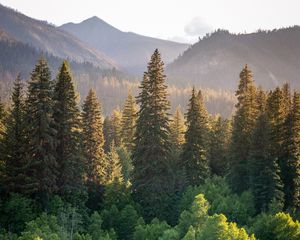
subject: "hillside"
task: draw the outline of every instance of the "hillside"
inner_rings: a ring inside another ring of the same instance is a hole
[[[165,63],[168,63],[172,61],[189,46],[188,45],[144,36],[129,32],[123,32],[110,25],[97,17],[92,17],[78,24],[72,23],[66,23],[59,28],[67,31],[86,43],[104,53],[119,63],[121,67],[132,73],[137,73],[141,74],[145,71],[145,67],[150,58],[151,54],[153,53],[154,49],[158,48],[162,54]]]
[[[295,88],[300,88],[300,78],[299,74],[300,64],[300,27],[296,26],[294,27],[266,32],[262,31],[249,34],[231,34],[227,31],[220,30],[205,37],[187,50],[177,59],[167,67],[167,72],[170,82],[179,85],[193,84],[199,86],[219,89],[234,90],[237,85],[239,72],[247,62],[253,72],[255,81],[263,87],[269,89],[285,82],[290,82],[291,86]]]
[[[109,68],[116,67],[112,60],[99,51],[96,50],[88,46],[70,34],[46,22],[33,19],[0,4],[0,28],[4,30],[9,35],[17,40],[30,45],[37,49],[41,49],[61,58],[66,58],[78,61],[79,62],[90,62],[97,66],[104,68]]]

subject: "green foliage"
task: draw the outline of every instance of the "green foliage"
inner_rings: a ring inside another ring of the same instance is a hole
[[[18,240],[35,240],[39,239],[46,240],[67,240],[67,234],[64,229],[60,227],[57,223],[57,218],[54,216],[48,215],[44,213],[39,217],[32,221],[28,222],[26,227],[25,229],[22,233]]]
[[[197,187],[188,187],[186,191],[183,195],[178,207],[182,211],[188,209],[191,205],[194,199],[194,197],[201,193],[202,193],[209,202],[211,206],[209,210],[209,214],[224,214],[228,217],[230,221],[234,221],[240,224],[246,224],[250,218],[255,215],[255,210],[254,206],[253,197],[249,192],[244,192],[243,194],[239,195],[232,193],[228,185],[224,179],[220,177],[216,177],[207,180],[206,183]]]
[[[213,240],[217,239],[228,240],[255,240],[255,239],[254,235],[250,236],[247,233],[244,228],[238,228],[236,224],[234,223],[228,223],[226,217],[222,214],[220,215],[216,215],[210,216],[200,229],[200,231],[196,233],[197,238],[195,239],[204,240]]]
[[[174,149],[178,151],[180,150],[185,140],[184,138],[184,134],[186,129],[183,115],[179,107],[177,107],[175,112],[172,117],[172,120],[170,124],[170,138]]]
[[[209,177],[210,173],[209,165],[207,156],[208,148],[208,115],[204,105],[202,96],[200,90],[199,93],[196,97],[195,88],[193,88],[191,97],[189,101],[186,126],[187,124],[187,130],[185,134],[185,144],[184,142],[181,158],[181,165],[185,171],[186,176],[188,184],[194,186],[203,183],[205,179]]]
[[[1,155],[4,161],[4,179],[5,187],[8,192],[15,192],[22,193],[26,192],[26,176],[24,173],[26,169],[25,146],[26,135],[25,132],[25,109],[23,86],[19,74],[14,83],[14,86],[11,98],[12,100],[12,105],[9,114],[5,123],[5,132],[2,132],[3,136],[2,142],[3,150]],[[0,116],[3,115],[2,111],[0,109]],[[3,116],[1,118],[3,123]]]
[[[272,158],[272,155],[270,147],[271,142],[273,141],[271,131],[272,133],[272,126],[270,126],[268,114],[266,112],[266,98],[264,93],[261,90],[258,95],[259,99],[259,106],[260,114],[257,119],[256,125],[252,135],[251,143],[248,162],[250,180],[249,185],[254,197],[255,205],[258,212],[263,211],[267,211],[272,201],[279,202],[283,202],[283,187],[281,179],[279,166],[278,163],[277,158]],[[274,100],[268,99],[268,102]]]
[[[48,196],[58,190],[57,185],[57,166],[55,149],[57,144],[55,136],[56,132],[53,119],[53,102],[52,100],[53,94],[50,70],[45,59],[40,59],[34,69],[31,75],[31,79],[28,84],[28,96],[26,100],[26,133],[28,140],[26,146],[26,158],[29,163],[26,175],[27,192],[38,194],[41,198],[44,206],[46,204]]]
[[[84,152],[86,160],[86,176],[88,184],[92,183],[96,185],[103,184],[106,179],[106,170],[107,164],[103,148],[104,144],[102,117],[101,106],[96,96],[96,93],[92,90],[90,90],[87,96],[83,105],[82,122],[83,120],[83,138]]]
[[[133,237],[134,240],[146,239],[149,240],[156,240],[163,236],[164,232],[169,229],[170,229],[170,227],[165,221],[161,222],[157,219],[156,218],[152,220],[150,224],[144,225],[138,225],[135,230]]]
[[[107,163],[105,171],[105,184],[110,184],[114,182],[121,183],[123,182],[122,167],[120,163],[120,159],[115,146],[114,141],[113,141],[110,147],[110,149],[106,156],[106,161]]]
[[[287,239],[292,240],[296,240],[300,239],[300,224],[298,221],[294,221],[290,216],[291,215],[281,212],[274,215],[267,215],[265,214],[259,215],[253,225],[252,230],[255,234],[258,239],[263,240],[285,240]]]
[[[1,209],[1,225],[5,226],[5,228],[14,233],[18,233],[24,229],[25,225],[25,223],[30,221],[34,219],[36,216],[36,202],[19,194],[14,194],[12,193],[9,197],[4,203],[2,208]]]
[[[124,182],[126,185],[130,185],[132,175],[133,167],[131,156],[127,149],[128,147],[126,148],[122,146],[117,149],[117,151],[120,161],[121,169],[121,173],[123,177]]]
[[[170,150],[171,144],[169,138],[169,121],[168,112],[170,104],[167,98],[167,87],[165,84],[165,78],[162,59],[159,52],[156,49],[148,65],[148,71],[144,74],[144,78],[141,84],[141,91],[138,97],[138,101],[140,108],[138,115],[135,139],[135,146],[133,152],[133,160],[134,168],[133,172],[132,189],[136,200],[142,207],[144,217],[148,221],[155,217],[162,219],[166,219],[169,214],[169,199],[174,191],[174,177],[170,168]]]
[[[238,88],[236,94],[238,101],[236,105],[236,112],[233,119],[233,124],[232,137],[230,151],[230,171],[228,177],[231,187],[234,191],[240,193],[248,189],[249,184],[248,165],[247,161],[249,156],[250,144],[252,132],[253,131],[258,113],[256,88],[253,80],[252,73],[246,64],[240,74],[240,80]]]
[[[219,115],[214,122],[213,121],[209,142],[209,154],[208,154],[210,166],[212,174],[214,174],[219,176],[223,176],[227,173],[228,167],[228,152],[231,134],[231,125],[229,120],[223,119]]]
[[[288,129],[288,136],[285,142],[287,150],[287,155],[285,161],[284,160],[285,165],[283,170],[284,176],[285,189],[286,197],[286,206],[296,211],[300,211],[300,171],[299,173],[300,165],[300,93],[295,91],[293,99],[292,107],[286,122]]]
[[[134,147],[134,139],[136,128],[137,107],[136,102],[134,98],[131,93],[130,91],[126,100],[123,108],[121,124],[121,135],[125,148],[131,153]]]
[[[55,83],[53,97],[53,117],[56,135],[56,148],[55,155],[57,164],[58,178],[57,183],[59,192],[67,198],[70,198],[73,193],[82,189],[83,185],[83,161],[81,128],[80,113],[77,103],[77,94],[75,90],[73,81],[68,62],[64,61],[61,66]]]

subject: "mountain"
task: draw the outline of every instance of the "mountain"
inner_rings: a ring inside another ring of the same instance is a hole
[[[105,22],[97,17],[92,17],[78,24],[72,23],[68,23],[61,26],[60,29],[67,31],[86,43],[104,53],[119,63],[121,67],[132,73],[142,74],[145,70],[150,57],[156,48],[159,49],[165,62],[168,63],[172,61],[189,46],[188,45],[144,36],[129,32],[123,32]]]
[[[21,42],[31,45],[37,49],[41,49],[46,52],[50,53],[55,56],[62,58],[66,58],[80,62],[90,62],[97,66],[104,68],[111,68],[116,67],[115,63],[109,58],[99,51],[92,48],[67,32],[43,21],[36,20],[26,16],[16,11],[6,7],[0,4],[0,28],[5,31],[8,35]]]
[[[230,34],[228,31],[220,30],[208,35],[193,45],[172,63],[167,66],[167,74],[171,83],[178,85],[193,85],[217,89],[236,90],[240,72],[244,65],[248,64],[250,68],[253,72],[256,83],[267,89],[273,88],[285,82],[289,82],[293,88],[300,88],[300,26],[270,31],[259,31],[255,33],[247,34]]]

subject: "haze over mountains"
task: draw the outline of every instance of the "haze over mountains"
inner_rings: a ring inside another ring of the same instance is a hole
[[[249,34],[232,34],[227,31],[220,30],[208,35],[192,46],[188,45],[144,36],[129,32],[123,32],[110,25],[97,17],[92,17],[78,24],[70,23],[57,27],[46,22],[33,19],[0,4],[0,94],[6,98],[13,80],[19,71],[26,80],[37,59],[42,55],[46,57],[55,76],[59,65],[63,59],[69,59],[78,89],[83,99],[89,88],[94,88],[109,112],[113,107],[120,106],[131,88],[136,95],[138,90],[138,81],[142,79],[142,74],[146,69],[148,60],[156,47],[161,51],[163,59],[167,66],[166,71],[171,99],[175,107],[179,104],[185,108],[190,91],[190,87],[194,85],[203,89],[207,105],[211,113],[221,113],[228,116],[233,112],[235,99],[234,91],[237,87],[239,74],[243,66],[247,63],[252,71],[257,84],[269,89],[286,82],[290,82],[293,88],[300,88],[300,27],[296,26],[284,29],[265,32],[261,31]]]
[[[179,54],[186,50],[189,45],[144,36],[130,32],[123,32],[105,22],[96,16],[95,16],[77,24],[73,23],[68,23],[60,26],[60,28],[72,34],[82,41],[102,52],[116,61],[123,68],[131,73],[142,74],[155,48],[158,48],[162,55],[165,63],[169,63],[175,59]]]
[[[111,68],[116,66],[112,60],[99,51],[97,51],[70,34],[46,22],[33,19],[0,4],[0,28],[19,41],[30,45],[36,48],[54,55],[58,57],[71,59],[80,62],[90,62],[102,68]]]
[[[285,82],[289,82],[293,88],[300,88],[300,26],[270,31],[259,31],[255,33],[247,34],[231,34],[227,31],[220,30],[213,33],[204,38],[192,46],[187,50],[167,68],[167,74],[170,80],[173,84],[186,86],[187,84],[194,85],[216,89],[221,89],[236,90],[240,71],[245,64],[248,64],[250,68],[253,72],[256,83],[267,89],[273,88]]]

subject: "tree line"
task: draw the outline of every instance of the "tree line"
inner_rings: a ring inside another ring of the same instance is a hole
[[[0,105],[1,131],[1,162],[0,177],[1,189],[0,220],[3,239],[93,239],[220,239],[261,239],[300,239],[299,211],[300,203],[300,93],[296,91],[292,94],[288,84],[267,92],[255,86],[251,70],[245,65],[240,74],[240,82],[236,94],[237,98],[236,111],[232,119],[208,115],[201,90],[192,89],[185,118],[179,106],[171,117],[164,71],[164,64],[157,49],[152,56],[140,86],[140,91],[136,100],[130,91],[122,109],[115,109],[111,115],[104,118],[101,104],[94,90],[90,90],[83,104],[79,106],[79,97],[75,88],[69,65],[65,60],[61,65],[55,80],[51,80],[51,74],[46,59],[40,59],[34,68],[26,88],[20,77],[16,79],[11,97],[12,103],[8,110]],[[282,233],[276,232],[280,224]]]

